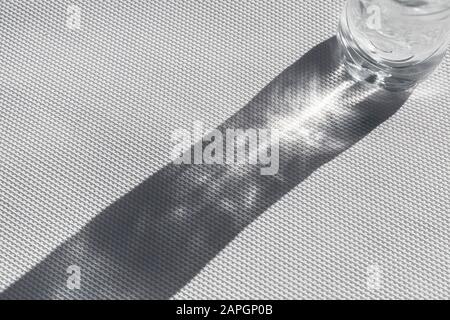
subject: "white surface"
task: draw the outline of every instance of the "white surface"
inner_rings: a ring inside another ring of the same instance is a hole
[[[65,9],[68,1],[35,1],[28,5],[18,1],[2,1],[0,5],[0,176],[0,291],[15,281],[108,205],[130,190],[168,162],[171,150],[170,133],[176,128],[190,128],[195,119],[214,127],[241,108],[272,79],[311,48],[334,34],[343,1],[206,1],[104,2],[78,1],[82,14],[82,30],[65,29]],[[449,55],[435,75],[420,87],[396,115],[355,146],[319,170],[268,210],[212,261],[175,298],[450,298],[449,259],[450,173],[448,159],[450,152],[450,60]],[[366,285],[366,268],[374,263],[380,267],[383,282],[380,291],[370,291]]]

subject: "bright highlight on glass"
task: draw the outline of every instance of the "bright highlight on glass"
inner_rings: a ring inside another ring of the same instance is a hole
[[[341,18],[338,34],[338,38],[344,54],[346,67],[350,74],[357,79],[380,84],[388,89],[395,90],[401,90],[413,87],[432,73],[442,60],[450,40],[450,0],[348,0]]]

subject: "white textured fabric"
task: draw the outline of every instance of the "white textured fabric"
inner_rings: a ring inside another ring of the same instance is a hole
[[[311,48],[334,34],[343,1],[76,1],[81,10],[81,30],[69,30],[65,24],[67,7],[72,1],[33,1],[28,3],[2,0],[0,4],[0,146],[0,291],[4,290],[107,206],[169,162],[171,147],[170,132],[176,128],[190,128],[195,119],[214,128],[247,103],[259,90]],[[448,159],[450,152],[450,60],[449,55],[432,78],[420,86],[397,114],[356,145],[322,168],[268,210],[242,233],[177,294],[174,298],[450,298],[450,220],[450,173]],[[375,264],[380,270],[381,285],[376,290],[367,286],[367,269]]]

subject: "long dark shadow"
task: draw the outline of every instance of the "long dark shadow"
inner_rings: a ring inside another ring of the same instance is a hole
[[[331,38],[314,48],[276,78],[243,108],[218,128],[222,133],[228,128],[277,128],[280,134],[278,175],[260,175],[261,165],[185,165],[169,164],[104,210],[78,233],[56,249],[45,259],[1,294],[2,299],[56,299],[60,298],[81,299],[132,298],[168,299],[188,282],[240,232],[257,217],[318,168],[354,144],[397,111],[410,95],[406,92],[393,93],[376,87],[354,82],[348,78],[341,65],[336,38]],[[78,265],[81,269],[81,289],[71,291],[66,285],[67,275],[66,270],[69,265]]]

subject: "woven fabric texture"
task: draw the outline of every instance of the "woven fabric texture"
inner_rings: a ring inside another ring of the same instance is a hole
[[[70,30],[66,25],[68,1],[17,1],[1,0],[0,9],[0,293],[15,282],[108,206],[168,163],[172,146],[170,132],[177,128],[191,128],[194,121],[199,119],[213,129],[238,111],[269,82],[313,47],[334,34],[344,1],[76,1],[81,11],[81,29]],[[321,168],[268,209],[241,233],[173,298],[320,298],[450,298],[450,164],[450,59],[449,54],[433,76],[418,87],[400,111],[357,144]],[[379,274],[379,287],[371,288],[367,282],[374,267]]]

